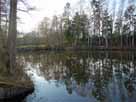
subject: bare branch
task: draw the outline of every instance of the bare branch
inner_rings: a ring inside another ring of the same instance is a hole
[[[25,13],[26,11],[29,12],[37,9],[35,8],[37,7],[33,7],[31,6],[23,0],[19,0],[22,4],[23,2],[23,4],[26,8]]]

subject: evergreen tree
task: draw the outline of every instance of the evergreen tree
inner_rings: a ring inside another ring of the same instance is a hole
[[[127,28],[130,28],[128,29],[125,28],[122,30],[127,30],[126,33],[127,31],[129,35],[132,39],[131,40],[131,47],[135,48],[134,47],[134,38],[135,38],[134,34],[135,30],[134,32],[135,28],[135,23],[136,15],[135,10],[136,12],[136,6],[132,4],[133,5],[128,6],[125,12],[125,16],[124,14],[125,18],[125,23],[124,27],[127,26]]]
[[[71,43],[72,41],[71,35],[70,32],[70,27],[71,23],[70,16],[70,12],[71,6],[70,8],[70,3],[69,2],[67,3],[66,4],[64,8],[63,19],[64,24],[63,25],[63,30],[65,37],[65,39],[67,43]]]
[[[110,17],[107,10],[108,9],[104,10],[102,20],[102,34],[105,39],[105,44],[107,49],[109,46],[109,39],[111,39],[112,35],[112,20],[111,15]]]
[[[87,15],[84,13],[80,15],[79,15],[78,11],[73,18],[71,27],[72,29],[71,33],[73,36],[74,37],[75,45],[80,44],[87,46],[85,45],[87,45],[87,41],[89,34],[88,29],[89,31],[89,21]]]

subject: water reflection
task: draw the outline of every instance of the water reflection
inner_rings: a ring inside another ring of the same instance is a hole
[[[136,63],[135,58],[136,56],[134,52],[94,52],[62,52],[58,53],[52,52],[44,52],[46,53],[37,52],[37,53],[28,54],[28,53],[24,54],[20,54],[20,60],[22,60],[25,65],[25,69],[27,73],[31,78],[33,81],[35,85],[35,92],[31,95],[27,97],[26,101],[29,102],[135,102],[136,98],[136,66],[135,68]]]
[[[7,61],[8,57],[0,51],[0,102],[22,102],[22,98],[23,100],[27,94],[28,95],[30,92],[31,87],[33,87],[32,84],[33,86],[32,82],[26,73],[24,73],[23,67],[24,69],[23,63],[20,63],[23,61],[18,59],[18,58],[16,67],[13,69],[9,68]],[[30,88],[28,87],[29,85],[30,87]]]

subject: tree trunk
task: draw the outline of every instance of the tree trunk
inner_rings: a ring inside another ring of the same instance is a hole
[[[121,33],[120,37],[121,41],[120,39],[121,43],[120,41],[121,45],[121,50],[123,47],[123,37]]]
[[[108,39],[109,38],[105,37],[106,49],[108,49]]]
[[[10,12],[9,21],[8,36],[8,43],[7,41],[8,45],[8,49],[9,61],[9,65],[11,72],[16,66],[16,40],[17,30],[16,29],[17,25],[16,21],[17,15],[17,0],[10,0]]]
[[[134,38],[135,38],[134,34],[134,30],[133,32],[132,39],[132,48],[136,47],[135,46],[135,43]]]
[[[90,40],[89,35],[87,41],[88,39],[87,44],[88,50],[90,47]]]

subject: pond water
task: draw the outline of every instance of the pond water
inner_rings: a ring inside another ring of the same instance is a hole
[[[33,93],[26,97],[25,102],[135,102],[136,98],[136,54],[133,52],[37,52],[33,53],[28,53],[20,54],[18,58],[22,61],[24,65],[24,69],[28,76],[30,77],[34,84],[35,89]]]

